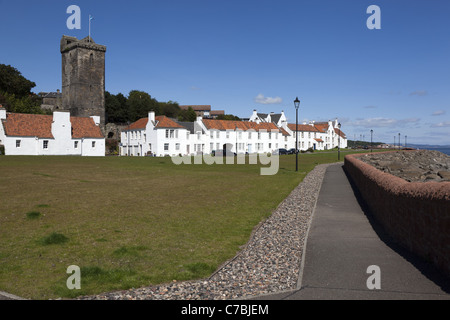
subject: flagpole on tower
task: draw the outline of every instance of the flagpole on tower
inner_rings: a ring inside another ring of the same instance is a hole
[[[91,39],[91,21],[93,18],[90,14],[89,17],[89,43]]]

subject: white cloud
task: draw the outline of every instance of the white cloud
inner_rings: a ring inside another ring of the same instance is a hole
[[[433,111],[432,116],[446,115],[445,114],[447,113],[443,110],[439,110],[434,112]]]
[[[420,122],[420,118],[395,119],[389,118],[377,117],[375,118],[369,118],[363,119],[359,118],[352,122],[350,122],[346,125],[352,126],[368,128],[388,128],[401,127],[407,124],[416,124]]]
[[[439,128],[442,127],[450,127],[450,121],[443,121],[445,122],[435,123],[437,124],[432,124],[431,127]]]
[[[278,97],[272,98],[274,97],[266,97],[262,94],[260,92],[254,99],[255,102],[261,104],[278,104],[282,103],[282,98]]]

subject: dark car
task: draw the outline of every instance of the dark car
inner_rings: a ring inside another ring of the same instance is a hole
[[[296,149],[294,148],[292,148],[288,150],[288,154],[295,154],[296,153]]]
[[[218,150],[213,150],[212,153],[213,156],[236,156],[236,153],[232,152],[233,151],[220,149]]]
[[[289,154],[287,150],[283,148],[279,148],[281,149],[277,149],[274,151],[273,152],[274,156],[276,154],[281,155],[285,155]]]

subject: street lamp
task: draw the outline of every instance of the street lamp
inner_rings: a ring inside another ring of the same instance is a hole
[[[295,149],[296,155],[296,171],[298,171],[298,110],[300,105],[300,101],[297,96],[295,100],[294,99],[294,104],[296,111],[296,145]]]
[[[401,149],[400,140],[401,139],[401,135],[402,134],[398,133],[398,141],[399,151]]]
[[[405,148],[407,148],[407,135],[405,135]]]
[[[373,130],[372,129],[370,130],[371,134],[371,152],[373,152],[372,147],[373,149]]]
[[[338,123],[339,132],[338,137],[338,160],[340,160],[340,136],[341,130],[340,132],[341,127],[341,123]]]

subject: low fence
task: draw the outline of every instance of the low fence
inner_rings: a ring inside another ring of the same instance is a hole
[[[412,252],[431,262],[446,275],[450,276],[450,182],[411,182],[381,171],[358,159],[360,155],[345,155],[344,168],[351,178],[376,219],[385,229],[387,233]]]

